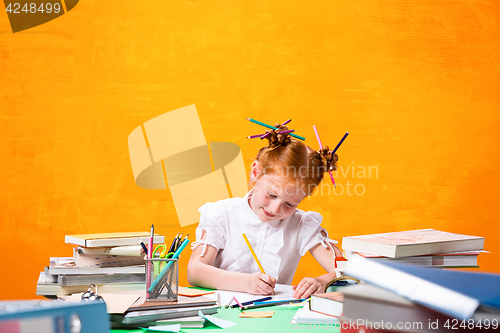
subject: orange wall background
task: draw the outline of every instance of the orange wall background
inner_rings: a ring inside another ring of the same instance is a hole
[[[335,180],[344,187],[344,193],[319,193],[301,204],[300,209],[319,211],[332,237],[341,240],[343,236],[424,228],[431,228],[486,237],[485,249],[492,253],[479,255],[479,263],[483,271],[499,272],[500,152],[500,9],[496,0],[440,1],[285,1],[159,1],[134,2],[81,0],[71,12],[43,25],[13,35],[2,5],[0,15],[0,252],[2,299],[35,298],[36,281],[50,257],[71,256],[71,246],[63,242],[65,234],[145,230],[154,222],[157,232],[171,237],[180,231],[194,235],[196,224],[180,229],[169,190],[146,190],[134,185],[126,140],[133,129],[153,117],[189,104],[196,104],[207,141],[236,142],[244,153],[247,171],[262,141],[245,139],[263,129],[243,119],[248,116],[271,124],[293,118],[290,126],[307,138],[310,145],[316,147],[312,125],[317,125],[324,143],[333,147],[347,130],[351,133],[339,151],[341,169]],[[311,272],[322,274],[321,268],[307,255],[299,266],[294,282]],[[186,283],[185,271],[190,249],[181,258],[181,280]]]

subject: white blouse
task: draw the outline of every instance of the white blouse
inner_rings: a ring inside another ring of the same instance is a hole
[[[245,233],[267,275],[277,278],[277,283],[290,285],[301,256],[305,255],[310,249],[320,243],[326,248],[326,241],[336,244],[338,242],[328,238],[328,232],[321,227],[322,217],[318,212],[305,212],[299,209],[286,219],[266,223],[261,221],[249,206],[248,200],[253,191],[249,191],[244,198],[233,198],[203,205],[199,210],[201,214],[200,221],[196,231],[196,240],[190,248],[194,249],[199,245],[204,245],[201,257],[205,254],[207,244],[219,250],[213,266],[229,271],[248,273],[254,273],[260,270],[241,234]],[[203,229],[206,231],[206,240],[201,239]],[[326,236],[322,236],[323,231]]]

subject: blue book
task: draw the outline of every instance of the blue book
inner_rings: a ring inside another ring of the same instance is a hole
[[[418,303],[455,318],[464,319],[470,319],[478,308],[490,312],[500,313],[500,274],[480,273],[444,270],[397,263],[376,261],[359,257],[355,257],[349,261],[344,272],[349,275],[391,291]]]

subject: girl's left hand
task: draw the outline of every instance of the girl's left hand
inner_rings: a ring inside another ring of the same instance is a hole
[[[303,279],[298,285],[292,286],[292,288],[295,292],[294,291],[293,297],[297,299],[303,299],[307,298],[312,294],[318,292],[323,292],[326,286],[325,282],[318,278],[313,278],[307,277]]]

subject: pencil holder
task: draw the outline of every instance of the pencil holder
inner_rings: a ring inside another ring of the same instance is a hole
[[[177,301],[178,297],[178,259],[172,259],[154,258],[152,259],[146,259],[146,301]]]

